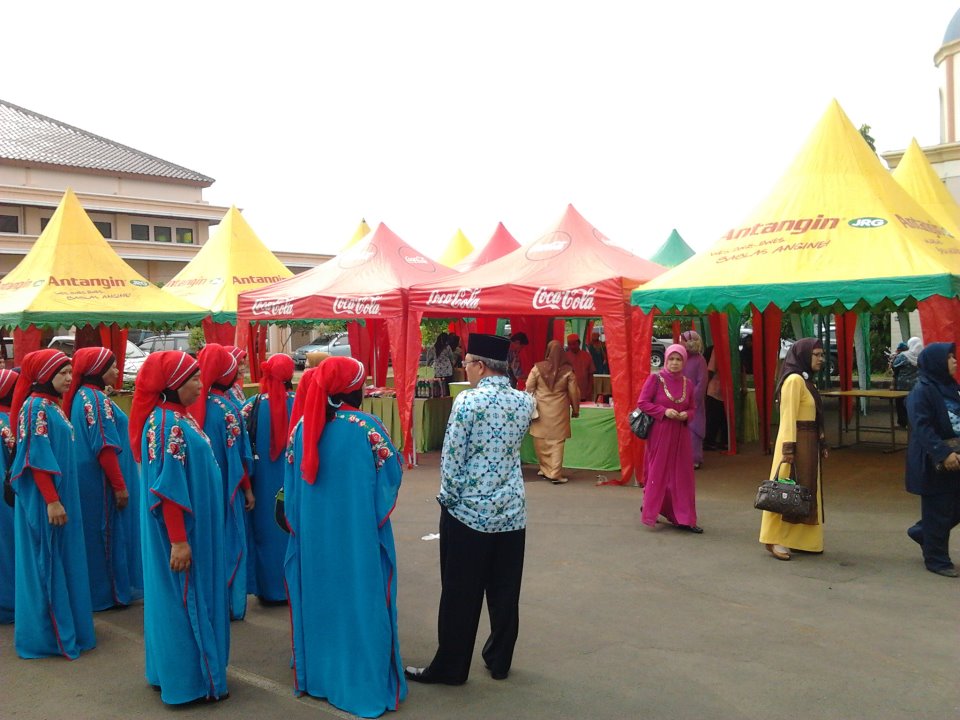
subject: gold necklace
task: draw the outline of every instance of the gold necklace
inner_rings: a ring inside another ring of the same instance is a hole
[[[658,374],[658,377],[663,387],[664,392],[669,400],[677,404],[682,404],[686,401],[687,384],[687,380],[685,376],[682,377],[682,388],[683,388],[681,396],[679,400],[673,397],[667,386],[663,376]]]

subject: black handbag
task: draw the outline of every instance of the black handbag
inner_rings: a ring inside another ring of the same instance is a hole
[[[274,515],[275,521],[282,531],[289,534],[290,530],[285,514],[284,490],[282,486],[278,491],[275,497],[275,504]]]
[[[9,507],[13,508],[15,505],[15,499],[16,495],[11,482],[11,472],[9,468],[5,474],[3,481],[3,500]]]
[[[811,511],[813,498],[812,492],[807,488],[792,482],[785,482],[777,480],[776,473],[773,479],[763,481],[758,489],[754,505],[756,509],[782,514],[785,520],[799,520],[807,517]],[[791,477],[796,475],[793,463],[789,463],[791,470]]]
[[[647,439],[655,419],[650,415],[637,408],[630,413],[629,422],[631,430],[639,439]]]

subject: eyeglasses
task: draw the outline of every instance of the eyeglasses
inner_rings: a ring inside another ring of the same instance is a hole
[[[461,363],[464,367],[471,364],[483,362],[479,360],[466,360]]]

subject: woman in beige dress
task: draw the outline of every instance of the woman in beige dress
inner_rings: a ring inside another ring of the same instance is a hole
[[[552,340],[547,347],[545,360],[535,364],[526,381],[526,391],[535,397],[539,416],[532,421],[529,430],[540,465],[538,474],[556,484],[566,483],[568,479],[562,475],[563,448],[565,439],[571,437],[570,416],[579,417],[580,392],[573,368],[566,359],[562,343]]]

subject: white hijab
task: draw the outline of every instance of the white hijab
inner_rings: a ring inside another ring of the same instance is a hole
[[[919,353],[923,350],[922,341],[916,337],[912,337],[907,341],[908,349],[902,352],[907,361],[913,366],[917,366]]]

